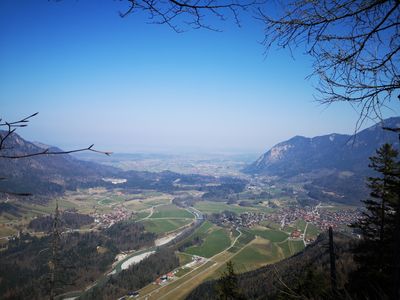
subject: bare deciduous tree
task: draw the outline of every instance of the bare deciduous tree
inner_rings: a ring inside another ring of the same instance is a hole
[[[259,3],[259,2],[252,0],[185,0],[181,1],[175,0],[169,0],[165,1],[157,0],[122,0],[120,1],[128,2],[129,6],[126,11],[120,12],[120,16],[124,17],[137,11],[142,11],[148,14],[151,23],[161,24],[165,24],[172,28],[175,32],[182,32],[185,26],[192,28],[205,28],[213,30],[217,30],[213,25],[213,20],[226,20],[230,16],[239,26],[239,14],[251,7]]]
[[[260,18],[266,25],[264,43],[268,50],[272,45],[290,49],[294,47],[305,46],[305,50],[314,60],[314,72],[310,76],[316,75],[319,79],[317,100],[325,104],[329,104],[339,101],[349,102],[360,110],[360,117],[357,129],[366,118],[376,118],[381,119],[381,109],[398,95],[400,87],[399,63],[400,47],[399,33],[400,27],[400,0],[373,0],[369,1],[359,0],[300,0],[279,2],[277,10],[260,9]]]

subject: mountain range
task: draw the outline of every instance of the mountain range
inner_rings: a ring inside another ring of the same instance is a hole
[[[98,163],[78,159],[68,154],[58,155],[49,155],[45,154],[31,157],[14,159],[0,158],[0,194],[3,192],[20,194],[24,193],[31,194],[33,198],[43,201],[52,196],[61,194],[68,190],[75,190],[79,188],[100,187],[113,188],[117,187],[129,190],[142,189],[148,189],[160,191],[172,191],[178,189],[200,189],[206,192],[216,185],[237,184],[244,186],[243,180],[227,177],[218,177],[193,174],[181,174],[169,171],[156,172],[136,171],[124,171],[120,169]],[[0,153],[5,156],[19,156],[34,153],[39,153],[46,149],[54,152],[63,151],[57,148],[27,141],[14,132],[7,140],[5,147]],[[115,185],[113,178],[125,179]],[[0,131],[1,136],[5,136],[5,131]]]
[[[258,159],[243,170],[246,174],[274,176],[285,179],[309,181],[305,187],[310,191],[311,196],[342,202],[354,201],[365,195],[365,178],[372,173],[368,166],[370,158],[383,143],[392,143],[397,149],[399,145],[398,134],[385,130],[381,127],[400,128],[400,117],[394,117],[363,130],[354,135],[339,134],[335,133],[311,138],[300,136],[296,136],[286,141],[279,143],[262,155]]]
[[[69,155],[39,155],[31,157],[14,159],[0,158],[0,177],[4,179],[0,181],[0,190],[15,193],[28,193],[38,195],[48,194],[48,195],[60,193],[67,189],[75,189],[78,187],[91,186],[100,184],[103,176],[112,176],[118,174],[118,169],[90,162],[79,160]],[[54,152],[62,150],[55,147],[51,147],[38,143],[29,142],[22,138],[18,134],[14,133],[6,139],[5,147],[2,151],[2,155],[17,156],[43,152],[46,148]],[[0,134],[5,135],[5,131],[0,131]]]

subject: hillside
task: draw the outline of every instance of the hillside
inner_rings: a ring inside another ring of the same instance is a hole
[[[357,201],[366,195],[365,184],[365,178],[371,173],[368,167],[369,157],[373,155],[378,147],[385,143],[392,143],[398,148],[398,138],[397,134],[382,129],[382,124],[380,123],[363,130],[355,135],[332,134],[310,138],[297,136],[276,145],[243,170],[247,174],[257,175],[276,176],[283,179],[302,180],[309,183],[305,187],[313,198],[320,200],[324,199],[347,203]],[[400,117],[385,119],[383,126],[400,127]]]
[[[329,291],[330,286],[329,275],[329,264],[328,237],[327,233],[322,233],[314,243],[310,245],[303,251],[291,257],[277,263],[260,268],[256,270],[238,275],[238,281],[239,289],[246,299],[289,299],[288,294],[291,294],[293,299],[300,298],[299,295],[306,296],[307,299],[322,299]],[[346,282],[347,274],[352,270],[353,262],[349,249],[354,245],[355,240],[346,235],[335,233],[334,240],[337,257],[338,285],[340,290]],[[217,280],[212,280],[204,283],[190,293],[186,300],[204,299],[203,300],[219,299],[216,291],[217,285]],[[308,285],[317,283],[319,284],[311,289]]]
[[[156,172],[136,171],[124,171],[117,168],[94,162],[81,160],[67,154],[61,155],[42,155],[25,158],[16,159],[0,158],[0,179],[0,191],[15,193],[29,193],[38,198],[61,194],[68,190],[100,186],[108,188],[143,189],[162,191],[167,191],[191,189],[196,189],[216,194],[221,190],[226,194],[225,187],[231,185],[238,185],[241,191],[244,187],[246,181],[227,176],[220,177],[192,174],[181,174],[169,171]],[[11,156],[42,152],[47,147],[39,143],[33,143],[26,140],[14,133],[8,139],[2,154]],[[118,178],[123,180],[113,183],[113,178]],[[52,147],[51,151],[60,151],[62,150]]]
[[[6,178],[0,181],[0,190],[21,193],[30,193],[38,195],[48,195],[60,193],[68,189],[73,190],[79,187],[83,187],[97,185],[100,183],[103,176],[111,176],[118,173],[118,169],[76,159],[69,155],[42,155],[26,158],[14,159],[0,158],[0,177]],[[30,142],[24,139],[14,132],[6,141],[5,148],[2,152],[3,155],[20,155],[41,152],[45,149],[43,145]],[[53,147],[49,149],[56,151],[61,150]]]

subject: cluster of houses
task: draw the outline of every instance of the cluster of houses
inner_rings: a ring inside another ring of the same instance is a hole
[[[223,224],[228,225],[233,225],[236,227],[241,227],[250,228],[260,223],[260,222],[268,219],[268,215],[264,213],[246,212],[239,215],[231,214],[227,212],[223,212],[220,217],[220,222]]]
[[[106,213],[96,213],[92,214],[93,219],[94,217],[94,222],[100,226],[100,227],[107,228],[118,222],[125,220],[126,220],[132,217],[132,212],[127,210],[124,206],[117,206],[119,207],[114,207],[112,212]]]
[[[165,284],[166,283],[168,282],[166,281],[173,280],[175,277],[175,272],[170,272],[161,276],[155,280],[154,284],[161,285]]]
[[[180,270],[178,269],[163,275],[156,279],[153,283],[153,284],[162,285],[166,284],[167,282],[175,279],[176,275],[176,273]],[[194,255],[192,257],[192,261],[188,263],[181,267],[183,269],[192,268],[207,261],[207,259],[206,258]]]
[[[218,215],[217,223],[224,225],[228,225],[238,227],[250,228],[264,221],[279,224],[280,224],[282,230],[287,225],[292,225],[298,220],[303,220],[313,224],[321,230],[326,230],[330,227],[338,229],[355,222],[359,217],[362,212],[358,209],[343,209],[333,210],[319,205],[311,208],[289,207],[291,208],[286,207],[274,212],[268,213],[246,212],[239,215],[229,212],[224,212]],[[296,239],[303,238],[303,232],[296,230],[291,233],[291,238]]]
[[[276,212],[269,214],[266,219],[269,221],[280,224],[282,229],[286,225],[291,224],[300,219],[313,224],[322,230],[326,230],[330,227],[335,228],[339,228],[350,224],[355,222],[359,218],[360,214],[360,210],[356,209],[349,209],[333,210],[322,208],[317,206],[313,208],[283,208]]]
[[[323,230],[328,230],[329,227],[338,228],[342,226],[349,225],[357,221],[361,214],[361,210],[355,209],[341,210],[333,211],[325,209],[318,209],[318,213],[310,214],[305,217],[304,220],[312,223],[318,227]]]

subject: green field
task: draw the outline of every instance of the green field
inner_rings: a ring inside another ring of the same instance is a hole
[[[292,233],[296,228],[290,226],[286,226],[281,230],[288,233]]]
[[[193,246],[186,249],[185,252],[190,254],[195,255],[201,256],[209,258],[229,247],[231,243],[231,239],[230,239],[228,231],[225,229],[219,228],[215,225],[209,232],[206,236],[203,242],[200,246]]]
[[[307,227],[307,230],[305,234],[306,234],[306,238],[316,238],[320,232],[320,229],[311,223],[309,223]]]
[[[248,230],[243,228],[244,229],[241,229],[242,234],[238,239],[235,245],[235,246],[240,247],[241,247],[247,244],[255,238],[255,236],[252,232]]]
[[[250,271],[258,268],[267,264],[275,262],[283,258],[282,253],[278,247],[273,243],[261,238],[256,238],[258,239],[247,246],[235,256],[232,260],[235,266],[236,271],[240,273]]]
[[[284,232],[276,230],[266,229],[265,229],[262,227],[254,227],[256,228],[250,230],[252,233],[263,238],[268,240],[272,242],[281,242],[285,240],[288,236],[289,235]]]
[[[138,220],[142,219],[150,215],[150,211],[148,210],[144,210],[146,211],[141,211],[135,214],[135,219]]]
[[[176,252],[177,258],[178,256],[180,266],[182,266],[186,264],[191,262],[192,260],[192,256],[188,254],[179,252],[177,254]]]
[[[291,250],[292,255],[293,255],[303,250],[305,246],[304,245],[303,241],[289,241],[289,247]]]
[[[191,220],[183,219],[148,219],[141,221],[145,227],[146,231],[151,232],[158,234],[169,232],[177,229],[192,222]]]
[[[289,257],[303,250],[304,249],[304,245],[303,241],[297,241],[287,240],[287,241],[280,243],[275,244],[280,247],[285,257]]]
[[[304,220],[300,219],[295,222],[295,227],[299,229],[300,229],[303,233],[306,225],[306,222]]]
[[[261,221],[259,224],[259,225],[269,228],[269,229],[280,230],[281,225],[280,224],[269,221]]]
[[[174,205],[164,205],[156,207],[155,211],[151,217],[152,218],[194,218],[193,214],[192,214],[185,210],[177,207]]]
[[[204,221],[201,225],[201,226],[197,228],[194,232],[182,241],[178,242],[177,246],[178,248],[181,246],[197,237],[201,238],[199,239],[204,239],[206,236],[208,231],[211,231],[211,228],[215,226],[210,222],[208,221]]]
[[[225,203],[217,202],[203,201],[201,201],[196,203],[194,207],[202,212],[207,214],[214,213],[220,213],[224,211],[231,211],[239,214],[242,213],[252,211],[260,211],[260,208],[254,207],[242,207],[238,205],[230,205]]]
[[[180,277],[190,272],[191,271],[193,270],[190,268],[180,268],[176,274],[174,274],[178,277]]]
[[[275,244],[281,248],[284,256],[286,258],[292,255],[291,250],[289,246],[289,241],[287,240],[284,242]]]

